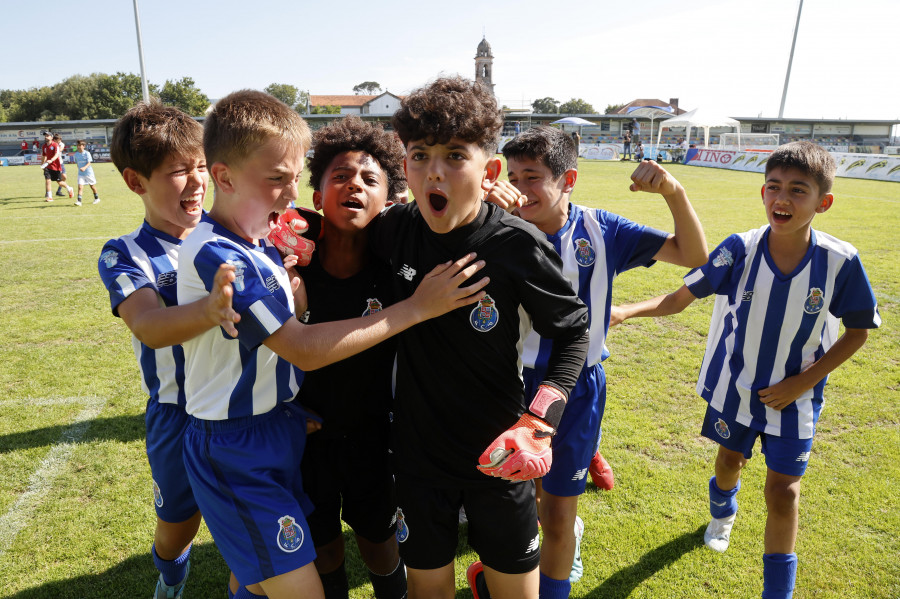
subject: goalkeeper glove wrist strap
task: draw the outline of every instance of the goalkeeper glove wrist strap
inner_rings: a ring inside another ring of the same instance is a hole
[[[559,390],[554,387],[546,385],[540,385],[531,403],[528,408],[530,412],[543,420],[553,427],[554,431],[557,429],[566,405],[566,396]]]

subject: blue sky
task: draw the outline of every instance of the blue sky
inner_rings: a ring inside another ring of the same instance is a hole
[[[553,3],[524,0],[404,2],[398,0],[325,2],[269,0],[139,0],[146,71],[153,84],[189,76],[213,99],[239,88],[263,88],[271,83],[288,83],[315,94],[351,94],[353,85],[372,79],[394,93],[404,94],[442,73],[474,76],[474,52],[484,33],[493,48],[495,90],[501,104],[516,108],[548,95],[560,101],[581,97],[602,112],[607,105],[642,98],[679,98],[682,109],[704,107],[733,116],[778,116],[798,0],[643,0],[639,3],[592,0]],[[896,67],[900,0],[805,0],[785,108],[784,117],[900,119],[900,81]],[[7,31],[19,31],[29,53],[8,36],[6,58],[0,67],[0,88],[20,89],[53,84],[74,74],[140,72],[132,0],[6,0],[1,10]],[[47,52],[46,39],[52,26],[61,47],[55,56]]]

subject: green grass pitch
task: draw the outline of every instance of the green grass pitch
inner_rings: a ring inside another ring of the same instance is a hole
[[[144,215],[140,199],[127,190],[112,164],[96,164],[101,203],[75,208],[67,197],[44,203],[42,174],[36,165],[0,169],[0,597],[29,599],[150,597],[156,576],[149,553],[155,519],[144,447],[143,396],[126,326],[113,316],[95,264],[104,241],[136,229]],[[602,449],[615,470],[617,487],[609,493],[589,487],[578,505],[587,527],[582,547],[586,575],[573,588],[572,597],[619,598],[748,598],[761,594],[765,464],[758,454],[745,471],[740,511],[728,553],[716,554],[703,547],[701,536],[708,519],[706,491],[716,447],[698,434],[705,403],[692,390],[703,352],[712,300],[702,300],[674,318],[630,322],[612,331],[608,343],[613,356],[606,362],[609,390]],[[856,245],[877,294],[884,323],[857,355],[832,374],[808,473],[802,482],[796,598],[897,598],[900,594],[900,339],[893,317],[900,299],[897,239],[900,184],[838,178],[833,209],[817,217],[813,226]],[[761,175],[676,165],[668,168],[684,184],[703,223],[711,249],[728,234],[757,227],[765,221],[760,197]],[[627,191],[632,164],[581,161],[574,202],[607,209],[652,226],[671,231],[671,218],[662,197]],[[196,542],[185,598],[225,597],[227,569],[204,526]],[[616,280],[614,299],[619,304],[677,289],[685,270],[664,264],[628,272]],[[348,532],[351,597],[371,597],[371,587]],[[457,565],[457,598],[471,597],[463,572],[474,557],[461,536]]]

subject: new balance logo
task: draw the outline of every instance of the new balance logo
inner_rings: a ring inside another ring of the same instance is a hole
[[[157,283],[158,288],[176,284],[176,271],[171,271],[167,272],[158,274]]]
[[[527,545],[526,553],[530,553],[538,550],[540,546],[540,536],[539,534]]]
[[[803,452],[797,457],[796,461],[799,462],[808,462],[810,458],[810,452],[806,451],[808,452]]]
[[[586,475],[588,468],[584,468],[576,471],[571,479],[572,481],[576,481],[584,479]]]
[[[752,301],[753,293],[755,292],[751,291],[744,291],[742,295],[742,301],[745,302]]]
[[[408,281],[412,281],[416,274],[416,270],[412,268],[405,264],[400,268],[397,274],[404,278]]]

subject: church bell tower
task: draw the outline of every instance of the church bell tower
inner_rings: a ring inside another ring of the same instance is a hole
[[[477,82],[481,83],[489,89],[492,95],[494,95],[494,84],[492,80],[492,70],[493,56],[491,51],[491,47],[484,36],[482,40],[478,45],[475,60],[476,73],[475,78]]]

